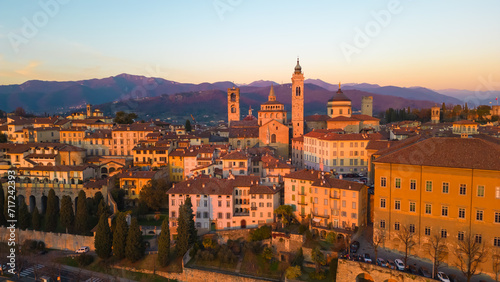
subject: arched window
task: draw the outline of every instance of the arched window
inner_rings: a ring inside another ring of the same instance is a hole
[[[300,87],[296,87],[296,96],[300,96],[301,95],[301,91]]]
[[[238,194],[238,190],[236,188],[235,193],[236,197]]]
[[[276,134],[272,134],[271,137],[271,143],[276,143]]]
[[[237,147],[240,147],[241,146],[241,142],[239,139],[237,142]]]
[[[249,148],[251,144],[250,140],[247,140],[247,145]]]
[[[231,102],[235,102],[236,101],[236,97],[235,93],[232,93],[230,97],[231,97],[230,100],[231,98]]]
[[[231,113],[236,113],[236,108],[233,104],[231,107]]]
[[[273,113],[271,113],[270,116],[270,118],[273,118]]]

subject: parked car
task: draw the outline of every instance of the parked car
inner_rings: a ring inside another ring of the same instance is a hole
[[[437,275],[437,279],[442,282],[450,282],[450,280],[447,275],[443,272],[438,272]]]
[[[456,276],[457,275],[451,274],[449,276],[448,274],[448,279],[449,277],[450,282],[457,282],[459,281]]]
[[[351,253],[356,253],[358,250],[360,246],[360,243],[357,241],[355,241],[351,243],[350,247]]]
[[[378,266],[387,267],[387,262],[382,258],[378,258],[376,262],[376,263]]]
[[[372,263],[372,260],[369,254],[367,253],[365,253],[364,256],[364,262],[371,263]]]
[[[430,276],[432,276],[430,272],[426,267],[422,266],[419,269],[420,276],[421,275],[425,277],[430,278],[432,277]]]
[[[86,247],[82,247],[77,250],[76,249],[76,253],[83,254],[81,253],[86,253],[90,251],[89,247],[85,246]]]
[[[394,262],[395,264],[397,269],[401,271],[404,271],[405,270],[405,266],[403,261],[400,259],[395,259]]]
[[[394,261],[391,260],[387,260],[387,267],[391,269],[396,269],[396,265],[395,265]]]
[[[406,269],[408,273],[414,274],[414,275],[418,274],[418,271],[415,265],[408,265],[407,269]]]

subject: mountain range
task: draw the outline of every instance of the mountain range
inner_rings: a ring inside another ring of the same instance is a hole
[[[88,103],[95,105],[109,115],[113,115],[118,110],[134,111],[142,118],[166,118],[181,119],[192,114],[200,117],[200,120],[216,120],[225,119],[227,103],[226,90],[237,85],[228,81],[201,84],[181,83],[160,78],[154,78],[125,74],[99,79],[60,82],[32,80],[19,85],[8,85],[0,86],[0,110],[12,111],[17,107],[23,107],[28,112],[38,113],[61,114],[81,109]],[[362,96],[374,96],[374,114],[384,111],[389,107],[396,108],[410,107],[415,108],[429,107],[437,103],[461,104],[461,100],[421,87],[406,88],[362,83],[364,84],[344,84],[341,89],[352,100],[354,109],[359,109]],[[290,110],[291,96],[291,84],[277,84],[276,82],[260,80],[244,85],[239,85],[241,96],[241,112],[246,115],[248,107],[259,109],[261,103],[266,101],[271,83],[273,83],[278,100],[285,104],[286,108]],[[326,103],[338,89],[338,85],[331,84],[318,79],[306,79],[305,86],[305,115],[326,113]]]

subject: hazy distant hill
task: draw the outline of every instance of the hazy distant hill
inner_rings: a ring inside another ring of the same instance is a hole
[[[490,102],[494,105],[496,104],[495,98],[498,97],[500,98],[500,91],[473,91],[469,90],[451,89],[444,89],[440,90],[434,90],[437,92],[446,95],[455,97],[463,101],[464,103],[467,102],[469,107],[473,107],[479,105],[491,105]]]
[[[422,87],[412,87],[408,88],[392,86],[380,86],[376,84],[361,83],[359,84],[350,83],[342,85],[342,89],[355,89],[368,92],[385,95],[400,97],[408,99],[417,100],[423,100],[432,101],[439,104],[443,102],[453,104],[462,104],[461,100],[456,98],[441,94],[435,91]],[[328,83],[318,79],[308,79],[304,82],[314,84],[329,90],[334,91],[338,90],[338,85]]]
[[[226,93],[227,89],[236,85],[230,82],[203,83],[199,84],[181,83],[158,78],[154,78],[125,74],[105,78],[65,82],[43,81],[34,80],[26,82],[20,85],[12,85],[0,86],[0,109],[6,111],[12,111],[19,106],[24,107],[28,112],[41,113],[64,113],[81,109],[88,103],[101,107],[106,113],[111,115],[118,110],[122,109],[135,111],[142,117],[185,117],[191,114],[200,116],[200,120],[226,119],[227,98]],[[374,114],[383,111],[390,107],[397,108],[407,107],[418,108],[431,106],[441,98],[446,98],[448,103],[454,99],[425,89],[402,88],[390,86],[382,87],[372,84],[346,84],[342,88],[346,95],[352,99],[354,109],[360,109],[361,96],[370,95],[374,97]],[[241,113],[246,115],[249,106],[256,110],[260,109],[260,104],[267,100],[270,86],[273,83],[278,100],[284,103],[289,111],[291,99],[291,84],[279,85],[272,81],[259,80],[246,85],[241,85]],[[326,113],[326,102],[339,87],[320,80],[307,79],[305,86],[305,115]]]

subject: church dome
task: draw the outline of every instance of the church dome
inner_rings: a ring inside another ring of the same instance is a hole
[[[299,59],[297,57],[297,65],[295,67],[295,73],[299,74],[300,72],[301,74],[301,67],[299,63]]]
[[[329,98],[328,102],[339,101],[347,101],[351,102],[351,100],[342,92],[340,86],[340,82],[339,84],[339,88],[335,95],[330,99]]]

